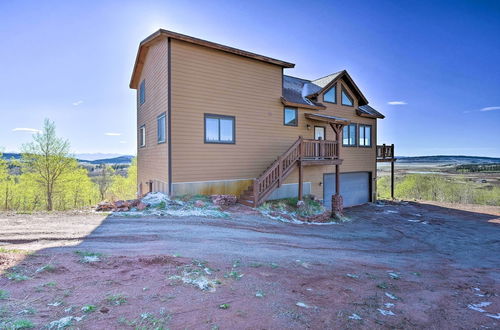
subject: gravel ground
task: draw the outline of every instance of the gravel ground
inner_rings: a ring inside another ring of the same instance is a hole
[[[270,220],[245,207],[234,207],[230,219],[192,218],[127,218],[88,213],[36,214],[32,215],[0,214],[0,329],[23,319],[29,320],[40,328],[62,319],[81,329],[141,328],[256,329],[416,328],[450,329],[495,328],[500,326],[500,254],[500,207],[411,203],[391,203],[384,205],[371,204],[346,210],[349,222],[329,225],[291,224]],[[96,306],[90,311],[81,311],[86,306]]]

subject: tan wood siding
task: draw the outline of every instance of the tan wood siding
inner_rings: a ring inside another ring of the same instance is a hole
[[[140,82],[145,80],[146,96],[146,102],[140,106],[137,100],[137,134],[139,134],[139,129],[142,125],[146,125],[146,146],[142,147],[138,146],[138,184],[142,184],[142,193],[149,192],[145,183],[150,180],[157,180],[167,183],[168,179],[168,141],[165,143],[158,144],[157,139],[157,117],[163,113],[167,115],[168,105],[168,42],[166,38],[150,46],[145,61],[143,69],[141,73]],[[165,129],[167,140],[168,136],[167,128]]]

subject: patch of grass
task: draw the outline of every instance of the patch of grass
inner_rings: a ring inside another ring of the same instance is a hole
[[[112,305],[118,306],[127,303],[127,298],[125,295],[121,294],[115,294],[111,295],[108,295],[106,298],[107,302]]]
[[[48,264],[41,267],[36,270],[36,273],[49,272],[54,272],[56,270],[56,266],[55,266],[51,264]]]
[[[10,272],[12,273],[6,273],[6,275],[7,279],[15,281],[23,281],[28,280],[31,278],[27,276],[26,275],[15,272]]]
[[[123,325],[134,327],[137,330],[148,329],[163,330],[169,321],[171,320],[172,316],[163,309],[161,309],[158,315],[151,313],[147,312],[143,313],[138,317],[134,319],[130,320],[123,317],[120,317],[117,322]]]
[[[219,309],[221,309],[225,310],[230,308],[230,305],[226,303],[222,304],[220,304],[219,307]]]
[[[74,253],[82,257],[101,257],[104,255],[101,253],[88,251],[84,251],[78,250],[74,252]]]
[[[305,217],[316,215],[325,212],[326,210],[320,202],[312,198],[312,196],[305,196],[303,199],[303,203],[304,203],[302,207],[297,207],[298,198],[288,198],[276,200],[268,201],[263,204],[260,208],[265,211],[275,211],[293,214],[300,216]]]
[[[0,288],[0,300],[4,300],[8,298],[9,298],[10,295],[9,294],[6,290],[1,290]]]
[[[48,282],[44,284],[41,286],[48,287],[54,287],[58,284],[55,282]]]
[[[91,313],[93,312],[98,308],[94,305],[84,305],[81,309],[82,312],[87,313]]]
[[[31,321],[26,319],[19,319],[21,320],[16,320],[12,322],[11,330],[12,329],[28,329],[35,328],[35,324]]]
[[[225,278],[231,278],[239,280],[240,279],[245,275],[240,273],[240,272],[234,270],[230,272],[229,272],[224,275]]]
[[[27,308],[19,312],[19,314],[28,315],[32,315],[36,314],[37,310],[31,307],[30,307],[28,308]]]
[[[250,263],[249,266],[253,268],[259,268],[263,266],[263,264],[261,263]]]
[[[1,247],[0,248],[0,253],[5,253],[20,254],[24,254],[28,255],[29,254],[33,254],[33,252],[19,249],[9,249]]]
[[[275,269],[280,267],[279,266],[277,263],[272,263],[270,264],[271,268]]]

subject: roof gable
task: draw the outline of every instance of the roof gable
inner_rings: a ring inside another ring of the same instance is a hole
[[[347,86],[355,95],[359,99],[359,106],[368,104],[368,101],[345,69],[341,71],[312,81],[315,84],[321,87],[322,89],[314,93],[308,95],[308,97],[314,97],[326,91],[338,81],[342,79]]]

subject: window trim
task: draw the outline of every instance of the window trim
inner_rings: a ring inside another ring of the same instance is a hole
[[[345,147],[357,147],[358,145],[358,137],[359,139],[358,130],[358,126],[360,126],[356,123],[352,123],[352,121],[349,125],[345,125],[344,127],[348,127],[352,125],[356,126],[354,131],[356,136],[355,136],[354,140],[354,144],[344,144],[344,134],[342,129],[342,146]],[[348,132],[350,135],[350,131],[348,128]],[[349,135],[348,139],[348,141],[350,137]]]
[[[158,144],[162,144],[166,142],[166,114],[164,111],[163,113],[157,116],[157,142]],[[164,119],[164,139],[160,141],[159,132],[159,120],[163,117]]]
[[[346,87],[342,86],[341,90],[341,105],[343,106],[354,107],[354,100],[345,88]],[[345,93],[345,94],[350,101],[351,101],[351,105],[345,104],[344,103],[342,99],[342,92]]]
[[[139,106],[143,105],[146,101],[146,92],[145,79],[143,79],[139,85]]]
[[[298,113],[298,109],[295,107],[284,107],[283,110],[283,125],[286,126],[294,127],[298,127],[299,122]],[[288,124],[286,123],[286,119],[285,114],[287,109],[292,110],[294,110],[295,114],[296,122],[296,124]]]
[[[139,127],[139,148],[143,148],[146,147],[146,126],[144,123],[143,125]],[[141,145],[141,141],[142,139],[142,143]]]
[[[236,144],[236,121],[235,116],[223,115],[209,113],[205,113],[204,116],[204,134],[203,138],[205,144]],[[219,123],[219,140],[217,141],[207,141],[206,137],[207,127],[207,118],[219,119],[231,119],[232,121],[232,141],[228,142],[224,141],[220,141],[220,120]]]
[[[372,140],[373,132],[372,134],[373,130],[372,125],[368,124],[359,124],[358,127],[358,146],[364,148],[372,148],[373,146]],[[370,127],[370,141],[369,139],[370,144],[368,145],[362,145],[359,143],[360,135],[361,137],[360,131],[363,126],[363,128],[367,127]]]
[[[337,85],[336,83],[326,91],[323,94],[323,102],[334,104],[337,104]],[[325,94],[331,90],[331,89],[335,89],[335,91],[334,102],[328,101],[325,100]]]

